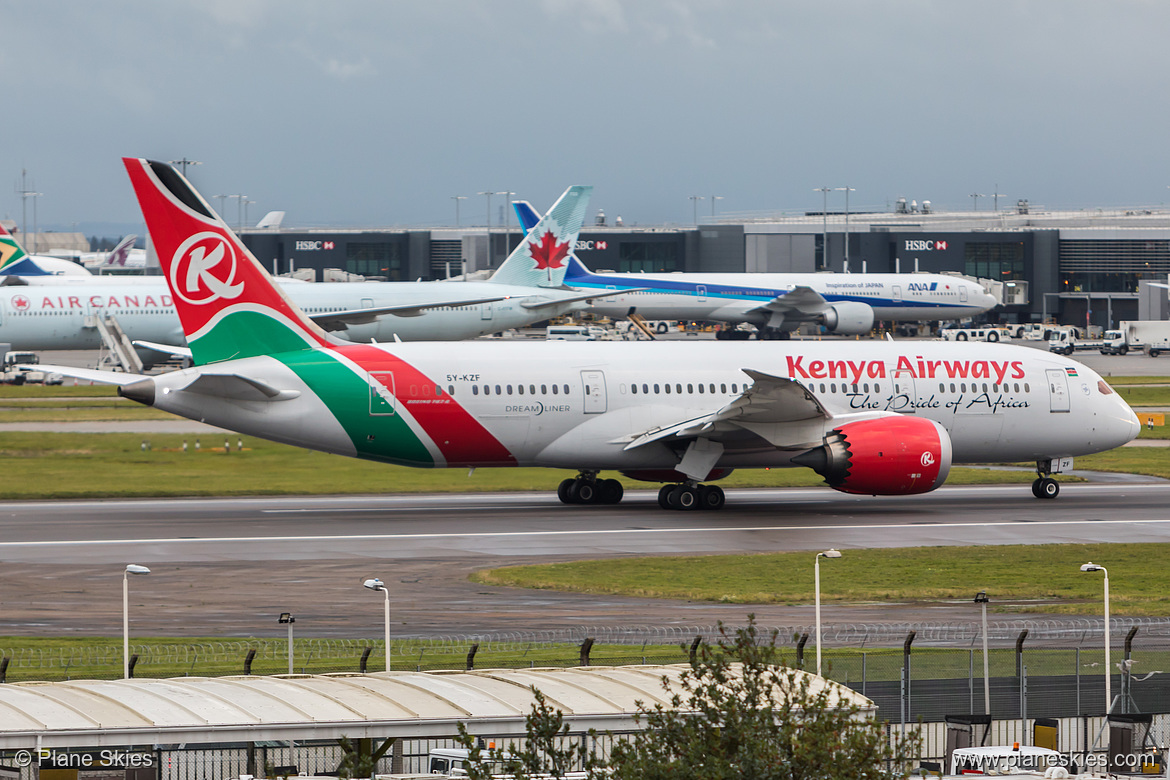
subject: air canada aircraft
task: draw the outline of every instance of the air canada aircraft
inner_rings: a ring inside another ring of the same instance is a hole
[[[1053,499],[1060,487],[1050,474],[1070,467],[1072,457],[1118,447],[1138,435],[1140,425],[1132,410],[1096,373],[1072,360],[1037,350],[998,344],[875,341],[702,342],[518,342],[354,344],[329,335],[298,309],[206,202],[175,169],[164,163],[127,158],[125,163],[165,271],[196,366],[151,377],[55,366],[38,368],[119,386],[119,395],[156,408],[249,435],[332,453],[423,468],[536,466],[577,469],[579,476],[562,481],[557,494],[564,503],[617,503],[624,493],[619,480],[599,477],[605,469],[661,484],[658,503],[666,509],[721,508],[726,497],[715,481],[737,468],[810,467],[837,490],[856,494],[903,495],[929,492],[944,483],[953,462],[1036,461],[1035,496]],[[556,208],[527,235],[519,250],[536,266],[569,249],[573,231],[563,228]]]
[[[487,281],[307,283],[287,279],[281,282],[289,298],[316,323],[350,341],[461,340],[519,327],[580,309],[586,299],[599,296],[597,291],[577,291],[562,286],[567,262],[561,251],[531,257],[516,250]],[[90,277],[55,283],[30,280],[27,285],[0,286],[0,342],[10,343],[15,350],[97,349],[102,343],[95,318],[113,315],[126,336],[139,343],[141,355],[148,363],[163,353],[186,354],[184,336],[169,288],[162,277]],[[591,188],[577,186],[566,191],[549,212],[571,247],[583,221]],[[216,258],[208,256],[202,260],[207,265]],[[65,277],[41,277],[60,281]]]
[[[803,323],[815,323],[836,334],[857,335],[868,333],[876,322],[962,320],[993,309],[998,301],[972,280],[949,275],[869,273],[857,274],[819,273],[665,273],[661,274],[593,273],[573,255],[565,281],[574,288],[623,292],[591,302],[589,311],[617,319],[635,313],[647,319],[675,319],[754,324],[760,339],[786,338]],[[528,229],[540,216],[525,200],[513,203],[523,228]],[[716,337],[749,336],[747,331],[721,331]]]

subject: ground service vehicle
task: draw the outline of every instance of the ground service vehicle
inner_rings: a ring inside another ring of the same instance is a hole
[[[1055,354],[1070,355],[1077,350],[1101,349],[1106,342],[1101,338],[1085,338],[1081,329],[1075,326],[1063,326],[1052,330],[1049,341],[1049,350]]]
[[[978,327],[974,328],[948,328],[941,331],[942,339],[949,341],[984,341],[988,342],[1011,341],[1011,336],[1009,330],[1005,328],[995,327]]]
[[[1139,320],[1137,321],[1121,321],[1119,330],[1108,332],[1104,343],[1101,348],[1101,353],[1124,355],[1131,351],[1145,350],[1149,356],[1156,357],[1166,351],[1170,351],[1170,320]]]

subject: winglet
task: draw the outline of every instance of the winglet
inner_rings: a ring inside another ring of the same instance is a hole
[[[195,362],[201,364],[228,359],[293,351],[339,343],[316,325],[273,284],[266,271],[185,178],[169,164],[137,158],[122,159],[127,168]]]
[[[566,191],[528,234],[491,278],[490,282],[523,286],[558,287],[562,285],[567,267],[567,259],[575,247],[592,191],[592,186],[572,186]]]

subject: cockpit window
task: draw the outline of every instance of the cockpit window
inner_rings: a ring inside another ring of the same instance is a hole
[[[1103,395],[1109,395],[1114,393],[1111,387],[1103,380],[1099,380],[1097,385],[1099,392]]]

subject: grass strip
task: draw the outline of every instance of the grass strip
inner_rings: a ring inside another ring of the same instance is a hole
[[[1079,571],[1080,565],[1091,560],[1110,569],[1112,610],[1115,615],[1170,616],[1170,568],[1159,564],[1170,554],[1170,544],[1142,544],[994,545],[975,547],[941,547],[843,550],[843,557],[821,565],[821,599],[827,603],[916,602],[947,600],[970,602],[976,590],[987,589],[996,611],[1060,613],[1098,615],[1102,610],[1102,578]],[[611,595],[741,604],[810,604],[814,601],[813,576],[814,552],[592,560],[486,570],[473,574],[473,581],[483,584]]]

